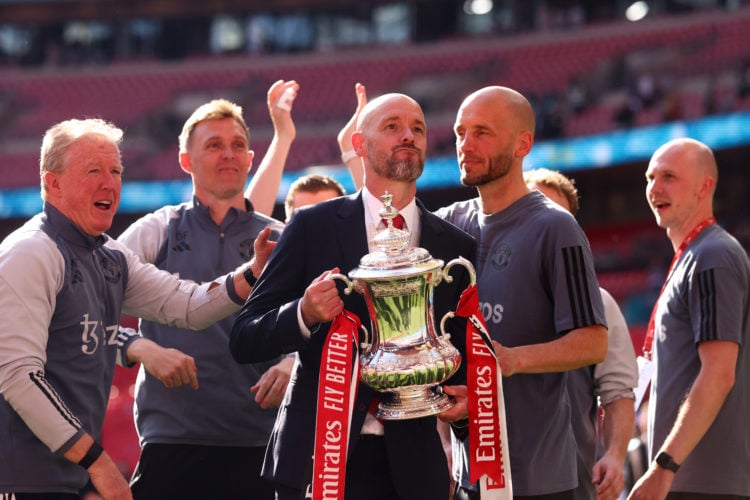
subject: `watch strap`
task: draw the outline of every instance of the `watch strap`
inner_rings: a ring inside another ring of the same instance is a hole
[[[91,465],[100,457],[104,450],[100,444],[94,441],[91,446],[87,452],[82,459],[78,461],[78,465],[88,470]]]
[[[680,465],[675,462],[671,455],[663,451],[662,451],[657,454],[655,461],[659,467],[664,469],[669,470],[675,473],[679,470]]]
[[[248,266],[243,272],[243,276],[247,283],[252,287],[254,287],[257,281],[257,279],[254,275],[252,270],[250,266]]]

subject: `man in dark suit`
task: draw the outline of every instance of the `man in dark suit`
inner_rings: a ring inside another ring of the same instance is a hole
[[[355,314],[369,327],[367,307],[362,294],[343,295],[343,282],[329,278],[332,273],[347,272],[358,266],[361,257],[373,251],[372,239],[383,227],[377,211],[383,206],[380,198],[386,191],[393,196],[393,205],[403,217],[413,245],[425,248],[432,256],[446,262],[461,255],[473,261],[476,249],[475,240],[432,214],[416,199],[416,180],[423,171],[426,146],[426,128],[422,109],[413,99],[401,94],[387,94],[369,102],[360,115],[351,143],[364,164],[365,187],[354,195],[327,201],[297,211],[283,233],[265,269],[234,326],[229,344],[237,362],[254,362],[297,350],[298,359],[270,441],[262,475],[275,483],[278,499],[300,499],[311,481],[311,459],[314,448],[318,382],[323,344],[331,322],[345,309]],[[449,495],[449,471],[434,417],[378,421],[367,412],[375,392],[360,382],[352,418],[346,474],[346,498],[359,500],[380,499],[424,500],[447,499]],[[443,282],[434,289],[433,318],[436,326],[446,312],[455,310],[461,292],[468,286],[468,273],[457,266],[452,283]],[[450,320],[451,340],[462,353],[465,342],[465,322]],[[462,383],[466,376],[463,368],[448,383]]]

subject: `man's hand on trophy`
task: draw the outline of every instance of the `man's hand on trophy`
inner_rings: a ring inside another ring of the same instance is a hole
[[[444,393],[455,398],[455,404],[450,408],[437,415],[440,420],[450,423],[456,422],[468,418],[467,393],[467,385],[446,385],[442,387]]]
[[[343,311],[344,307],[344,303],[340,297],[335,281],[330,279],[331,275],[340,273],[339,268],[333,268],[332,270],[326,271],[316,278],[306,289],[300,303],[300,309],[303,321],[306,327],[310,328],[319,323],[326,323],[331,321]]]

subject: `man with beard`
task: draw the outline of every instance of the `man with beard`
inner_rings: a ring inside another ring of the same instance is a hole
[[[573,216],[540,193],[529,189],[524,181],[522,162],[532,147],[535,127],[534,113],[529,103],[520,93],[505,87],[492,86],[478,90],[467,97],[459,109],[454,128],[462,184],[477,187],[479,197],[440,209],[437,213],[475,237],[478,242],[477,273],[480,304],[491,335],[502,374],[507,419],[510,467],[515,498],[543,496],[547,499],[571,499],[577,484],[576,444],[571,425],[571,414],[566,388],[566,371],[601,362],[605,357],[607,342],[605,316],[588,241]],[[465,438],[454,450],[454,474],[457,480],[456,499],[480,498],[475,486],[468,482],[468,443]],[[458,394],[458,388],[447,387],[445,392]]]
[[[434,216],[416,198],[416,180],[423,172],[426,144],[426,126],[421,108],[413,99],[401,94],[386,94],[370,102],[361,112],[351,143],[364,164],[364,187],[356,193],[295,210],[256,286],[257,293],[248,300],[234,326],[229,344],[238,363],[259,362],[295,350],[299,356],[266,453],[263,475],[274,483],[278,500],[297,499],[307,490],[312,476],[319,380],[323,347],[332,321],[346,309],[365,322],[369,312],[362,294],[342,295],[343,283],[329,278],[332,273],[347,272],[358,266],[361,257],[375,250],[372,239],[384,227],[380,219],[381,197],[387,192],[393,196],[393,205],[405,219],[405,228],[411,233],[411,245],[424,247],[434,258],[448,261],[459,256],[474,259],[475,240],[453,226]],[[378,422],[368,411],[375,392],[360,382],[353,408],[349,435],[340,436],[348,446],[345,481],[346,499],[387,499],[432,500],[449,498],[447,463],[433,417]],[[468,273],[459,270],[452,283],[442,283],[434,290],[434,324],[456,305],[468,282]],[[452,341],[463,351],[465,322],[451,321]],[[452,378],[462,381],[464,376],[461,371]]]

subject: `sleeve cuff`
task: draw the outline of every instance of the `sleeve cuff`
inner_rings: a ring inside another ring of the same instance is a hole
[[[235,288],[234,283],[234,273],[230,273],[227,277],[226,282],[227,293],[230,299],[234,302],[239,305],[244,305],[246,301],[239,296]]]
[[[301,300],[297,302],[297,319],[299,328],[301,333],[306,339],[310,339],[313,333],[317,332],[320,328],[321,324],[320,323],[316,324],[314,328],[311,330],[305,325],[302,318],[301,307]]]
[[[454,434],[457,439],[461,440],[465,439],[468,435],[469,431],[469,422],[468,418],[464,419],[454,422],[449,423]]]
[[[118,351],[118,355],[117,364],[126,368],[130,368],[136,365],[136,363],[128,361],[127,351],[131,343],[135,340],[142,338],[141,334],[132,328],[120,326],[117,337]]]

